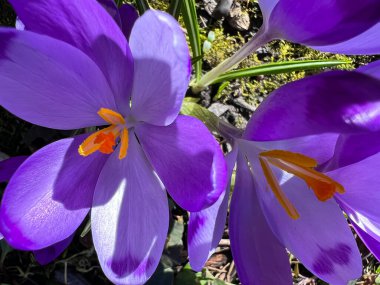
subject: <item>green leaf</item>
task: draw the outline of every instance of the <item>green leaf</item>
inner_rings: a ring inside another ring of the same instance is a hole
[[[178,20],[181,11],[182,5],[182,4],[184,0],[171,0],[169,8],[169,12],[174,18]]]
[[[150,7],[147,0],[136,0],[136,5],[138,10],[141,16],[146,10],[150,9]]]
[[[222,93],[225,88],[230,84],[230,81],[226,81],[222,83],[219,87],[216,94],[213,99],[213,101],[217,101],[218,100],[222,97],[223,93]]]
[[[219,119],[214,113],[196,103],[192,102],[187,98],[186,97],[182,105],[181,112],[182,114],[192,116],[197,118],[203,122],[208,128],[211,132],[217,132],[218,134]]]
[[[88,220],[83,230],[80,235],[81,239],[82,238],[88,234],[90,232],[91,228],[91,220]]]
[[[348,61],[338,60],[303,60],[301,61],[293,61],[279,62],[261,65],[248,68],[231,71],[223,74],[214,80],[211,84],[220,83],[220,82],[229,81],[237,78],[257,76],[260,75],[269,75],[282,73],[286,73],[296,71],[303,71],[308,70],[319,69],[328,67],[332,67],[349,63]]]
[[[0,243],[0,250],[1,248],[0,255],[0,267],[3,267],[3,264],[6,257],[8,253],[12,252],[14,250],[4,241],[6,240],[1,240]]]
[[[197,58],[202,56],[201,43],[197,14],[196,11],[195,0],[179,0],[182,1],[182,11],[183,19],[185,23],[185,26],[187,30],[192,51],[192,57]],[[202,62],[203,61],[199,60],[195,62],[195,69],[196,81],[200,80],[202,73]]]

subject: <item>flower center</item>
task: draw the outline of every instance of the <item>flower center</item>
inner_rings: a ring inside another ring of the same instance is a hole
[[[326,201],[331,198],[332,198],[335,193],[344,193],[345,191],[342,185],[314,169],[317,165],[317,161],[302,154],[279,150],[273,150],[269,151],[261,152],[259,158],[262,168],[268,184],[281,205],[290,217],[294,219],[299,218],[299,214],[294,206],[286,196],[279,184],[270,166],[270,164],[292,174],[297,176],[306,182],[306,183],[313,191],[318,200],[322,201]]]
[[[114,150],[117,144],[118,140],[120,144],[119,159],[125,158],[127,154],[129,138],[128,131],[125,120],[122,115],[112,110],[104,108],[102,108],[98,111],[98,115],[103,119],[111,125],[88,136],[84,141],[79,147],[78,151],[80,155],[87,156],[97,151],[106,154],[111,154]]]

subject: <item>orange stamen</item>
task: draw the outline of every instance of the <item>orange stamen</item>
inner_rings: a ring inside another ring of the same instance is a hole
[[[121,144],[119,154],[119,159],[121,159],[125,158],[127,154],[127,150],[129,145],[129,140],[128,131],[125,127],[121,133]]]
[[[276,179],[276,178],[266,160],[259,158],[264,174],[269,185],[277,199],[281,205],[285,210],[290,217],[294,219],[298,219],[299,218],[299,214],[294,206],[286,196],[284,192],[282,190]]]
[[[128,131],[125,120],[120,114],[112,110],[104,108],[101,108],[98,112],[99,116],[103,118],[107,122],[111,124],[111,126],[98,131],[92,134],[84,140],[84,142],[80,145],[78,150],[79,154],[83,156],[87,156],[97,151],[106,154],[111,154],[114,150],[117,144],[117,140],[120,135],[120,148],[119,159],[125,158],[127,154],[128,144]]]
[[[104,108],[101,108],[98,112],[98,114],[101,118],[107,122],[112,125],[123,125],[125,124],[125,120],[122,115],[112,110]]]
[[[335,193],[344,193],[345,191],[342,185],[325,175],[313,169],[317,166],[317,162],[313,159],[298,153],[294,153],[281,150],[272,150],[260,153],[260,161],[266,178],[273,191],[273,179],[275,179],[273,173],[267,173],[270,171],[269,163],[287,172],[297,176],[305,181],[308,186],[312,189],[316,197],[321,201],[326,201],[334,196]],[[288,211],[289,205],[285,204],[284,207],[284,198],[281,196],[275,195],[281,204],[291,217],[294,217]],[[277,181],[276,182],[279,188],[280,187]]]

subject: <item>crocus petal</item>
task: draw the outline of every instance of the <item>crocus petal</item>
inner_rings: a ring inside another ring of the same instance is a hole
[[[2,161],[0,161],[0,182],[4,182],[9,181],[9,180],[20,165],[24,162],[27,157],[28,156],[19,156],[15,157],[12,157]]]
[[[227,183],[227,179],[226,175],[227,169],[223,154],[218,143],[202,122],[195,118],[186,116],[180,116],[171,125],[164,127],[155,126],[147,124],[141,124],[136,127],[136,133],[149,160],[152,164],[166,188],[174,200],[183,208],[189,211],[194,212],[204,209],[212,205],[219,197],[225,189]]]
[[[334,155],[326,166],[325,171],[329,171],[349,165],[365,159],[380,152],[380,132],[372,132],[368,133],[347,135],[341,135],[336,143],[336,147]]]
[[[380,4],[378,0],[351,1],[347,4],[347,0],[321,0],[317,1],[303,0],[280,0],[271,12],[268,26],[275,36],[299,43],[315,46],[323,46],[341,42],[354,37],[364,32],[379,22],[379,16]]]
[[[61,241],[46,248],[39,250],[33,252],[34,255],[38,263],[42,265],[46,265],[54,260],[68,247],[72,240],[74,236],[75,235],[72,235],[67,238],[62,241]]]
[[[124,112],[129,108],[129,102],[128,98],[132,86],[133,68],[133,59],[125,37],[116,23],[100,4],[93,0],[83,0],[79,1],[65,0],[11,0],[10,2],[14,8],[17,14],[26,26],[28,30],[46,35],[66,42],[78,48],[88,55],[100,68],[109,82],[115,97],[119,111]],[[92,93],[94,97],[99,96],[101,91]],[[54,50],[54,47],[48,47]],[[86,72],[82,73],[87,76]]]
[[[353,222],[351,223],[354,228],[356,232],[367,247],[372,253],[376,258],[378,260],[380,260],[380,241],[375,239],[364,231],[357,225]]]
[[[380,166],[380,153],[376,153],[376,154],[360,161],[326,173],[331,177],[343,185],[346,192],[342,195],[337,195],[335,198],[344,211],[345,211],[352,221],[356,223],[360,228],[372,236],[380,240],[380,215],[378,210],[378,206],[380,202],[380,194],[378,190],[379,180],[378,170]]]
[[[134,23],[130,38],[130,45],[135,62],[134,82],[132,100],[132,111],[134,115],[138,120],[147,122],[156,125],[168,125],[174,121],[178,114],[189,83],[191,68],[191,62],[187,43],[183,32],[177,21],[171,16],[163,12],[148,10]]]
[[[271,13],[277,4],[280,0],[259,0],[259,5],[262,12],[265,24],[265,25],[269,25],[267,23],[269,20]]]
[[[121,24],[122,30],[126,38],[129,39],[132,29],[134,24],[138,18],[139,17],[137,11],[134,7],[133,5],[128,4],[124,4],[120,6],[119,11],[120,16],[121,20]]]
[[[106,155],[94,154],[85,158],[78,155],[78,148],[86,136],[82,135],[74,138],[66,139],[55,142],[43,148],[32,155],[20,166],[12,177],[4,193],[0,210],[0,231],[12,247],[24,250],[38,250],[63,240],[70,236],[81,223],[87,214],[91,205],[96,182],[105,160]]]
[[[380,44],[379,40],[380,34],[380,22],[369,28],[369,29],[358,35],[345,41],[337,43],[338,44],[319,46],[311,46],[318,50],[327,52],[347,54],[358,55],[371,55],[371,54],[375,55],[380,53]]]
[[[256,191],[258,191],[253,179],[244,157],[239,153],[235,186],[231,202],[229,225],[229,230],[232,252],[240,280],[244,284],[256,284],[269,285],[274,284],[285,285],[292,284],[291,274],[288,256],[283,245],[281,245],[270,229],[259,205]]]
[[[340,209],[333,199],[323,202],[319,201],[304,181],[285,172],[278,169],[273,169],[280,182],[281,187],[287,197],[295,207],[299,214],[299,218],[295,220],[289,217],[274,195],[272,191],[269,190],[259,162],[248,153],[245,153],[253,167],[253,172],[259,185],[258,194],[263,211],[270,227],[281,243],[293,254],[313,273],[325,281],[332,284],[347,284],[348,281],[360,277],[362,268],[361,258],[354,238]]]
[[[101,4],[103,7],[108,13],[115,21],[118,26],[121,27],[121,20],[118,7],[115,2],[114,0],[97,0],[97,2]]]
[[[265,141],[287,139],[309,135],[328,133],[347,133],[365,131],[375,131],[380,129],[380,98],[377,93],[380,88],[380,81],[372,77],[356,72],[333,71],[305,78],[288,84],[274,91],[258,108],[249,121],[244,137],[250,140]]]
[[[361,67],[356,70],[356,71],[364,73],[372,76],[378,79],[380,79],[380,60],[378,60],[376,61]]]
[[[208,259],[215,250],[221,239],[225,228],[231,180],[230,180],[226,188],[225,192],[223,192],[215,203],[210,207],[198,212],[191,212],[190,215],[188,229],[188,251],[190,264],[193,270],[197,271],[201,271],[201,270]],[[227,177],[231,178],[233,169],[235,165],[238,148],[234,148],[230,153],[226,155],[226,159],[228,171]]]
[[[339,134],[330,133],[328,134],[313,135],[298,137],[294,138],[285,140],[259,142],[241,141],[248,146],[250,145],[258,147],[263,150],[283,150],[302,154],[317,160],[318,164],[320,165],[332,158],[336,149],[337,141],[339,137]],[[323,144],[320,144],[322,140]]]
[[[109,158],[100,175],[96,188],[94,198],[94,206],[91,213],[91,221],[94,243],[103,271],[111,281],[117,284],[143,284],[153,273],[159,262],[163,249],[168,229],[169,213],[167,198],[163,186],[152,169],[134,135],[130,139],[130,143],[127,156],[123,160],[119,160],[117,151]]]
[[[30,32],[11,29],[0,29],[0,83],[1,87],[0,104],[15,115],[32,123],[51,128],[64,129],[73,129],[104,124],[103,120],[96,113],[101,107],[115,109],[115,101],[107,82],[98,67],[87,56],[77,49],[61,41]]]

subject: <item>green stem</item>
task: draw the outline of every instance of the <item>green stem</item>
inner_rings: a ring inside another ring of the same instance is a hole
[[[198,81],[192,86],[192,90],[196,93],[198,93],[204,89],[214,81],[216,80],[216,78],[228,71],[237,65],[252,53],[273,39],[268,36],[268,33],[266,33],[266,29],[261,28],[256,34],[231,57],[225,60],[218,65],[207,73]]]

